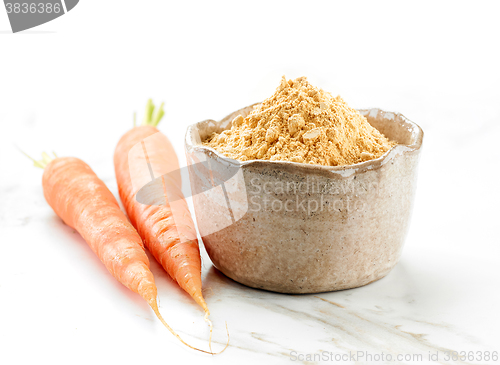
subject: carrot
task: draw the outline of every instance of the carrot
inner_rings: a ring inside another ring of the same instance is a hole
[[[210,313],[202,294],[201,269],[201,261],[196,230],[187,204],[182,193],[178,158],[168,138],[156,128],[163,115],[163,103],[155,114],[155,107],[150,99],[146,108],[146,114],[142,125],[133,128],[124,134],[117,144],[114,155],[115,172],[120,197],[130,220],[141,236],[145,245],[168,273],[202,308],[205,313],[205,319],[210,327],[210,345],[212,332],[212,324],[208,318]],[[140,204],[135,198],[138,191],[152,181],[159,185],[157,191],[163,191],[162,196],[152,197],[157,200],[155,205]]]
[[[212,354],[212,352],[201,350],[186,343],[165,321],[159,311],[157,303],[157,289],[153,275],[149,268],[149,262],[143,246],[142,239],[121,210],[114,196],[88,165],[78,158],[68,157],[58,158],[54,153],[54,159],[43,153],[43,159],[39,161],[32,159],[37,167],[44,169],[42,183],[45,199],[59,217],[69,226],[78,231],[111,274],[121,283],[144,298],[167,329],[184,344],[193,349],[203,352]]]

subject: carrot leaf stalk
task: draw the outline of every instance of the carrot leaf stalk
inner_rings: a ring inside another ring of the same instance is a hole
[[[164,103],[161,104],[159,108],[155,110],[155,106],[152,100],[153,99],[149,99],[146,106],[145,111],[145,115],[141,125],[148,125],[150,126],[157,127],[158,125],[165,113],[163,107],[164,107]]]
[[[34,166],[42,169],[46,169],[45,168],[53,159],[58,157],[55,152],[52,152],[54,156],[55,157],[50,157],[47,153],[43,152],[42,153],[42,159],[38,160],[36,160],[24,152],[25,151],[20,150],[21,154],[22,152],[23,154],[34,162]]]

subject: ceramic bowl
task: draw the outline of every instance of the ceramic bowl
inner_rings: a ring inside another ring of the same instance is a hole
[[[371,125],[398,144],[379,158],[354,165],[331,167],[282,161],[253,160],[242,162],[227,157],[201,144],[209,134],[230,128],[232,119],[239,114],[245,116],[252,110],[253,105],[234,112],[220,121],[206,120],[190,126],[186,134],[185,145],[195,213],[199,231],[208,254],[216,268],[232,279],[247,286],[285,293],[314,293],[352,288],[368,284],[385,276],[399,260],[409,225],[416,185],[417,167],[423,136],[421,128],[400,114],[376,109],[359,110],[368,120]]]

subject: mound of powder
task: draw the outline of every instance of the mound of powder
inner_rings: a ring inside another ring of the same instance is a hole
[[[311,85],[304,76],[291,81],[283,77],[280,85],[272,96],[256,106],[248,116],[244,118],[240,115],[233,119],[231,128],[220,133],[213,133],[203,144],[210,147],[231,158],[243,161],[258,159],[275,161],[279,160],[331,166],[349,165],[379,157],[397,143],[390,141],[367,122],[366,118],[348,106],[340,96],[334,97],[329,93]]]

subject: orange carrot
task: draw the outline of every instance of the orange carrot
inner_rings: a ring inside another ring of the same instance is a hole
[[[210,324],[210,336],[212,331],[212,325],[208,319],[209,311],[202,294],[201,269],[201,261],[198,241],[194,224],[186,202],[181,191],[181,179],[177,156],[169,140],[156,127],[163,115],[163,103],[155,114],[154,105],[150,99],[146,108],[146,116],[141,126],[134,127],[123,135],[115,149],[114,158],[115,171],[120,198],[132,223],[136,228],[147,247],[156,259],[178,284],[183,289],[202,307],[205,313],[205,320]],[[157,205],[147,205],[139,203],[136,199],[136,195],[140,189],[155,178],[163,194],[157,198]]]
[[[121,283],[144,298],[167,329],[183,343],[189,347],[207,353],[213,353],[195,348],[183,341],[180,337],[164,320],[159,312],[157,302],[157,289],[153,275],[149,268],[149,262],[142,243],[142,239],[121,210],[114,196],[86,163],[79,159],[71,157],[57,158],[52,159],[44,152],[42,161],[34,161],[36,166],[44,169],[42,184],[45,198],[56,214],[69,226],[77,230],[113,276]]]

